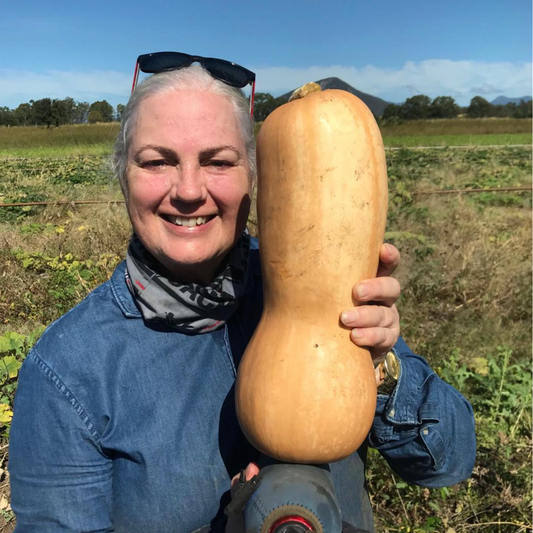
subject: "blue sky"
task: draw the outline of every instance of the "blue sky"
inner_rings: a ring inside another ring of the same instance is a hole
[[[257,72],[257,90],[279,95],[306,82],[330,76],[338,76],[358,89],[393,102],[401,102],[414,94],[449,95],[465,106],[477,94],[491,100],[501,94],[513,97],[532,95],[532,8],[530,0],[375,0],[274,0],[258,2],[237,0],[215,1],[130,1],[0,0],[0,106],[16,107],[19,103],[48,96],[58,98],[70,96],[77,100],[90,102],[104,98],[114,105],[127,102],[136,55],[162,50],[173,50],[235,61]]]

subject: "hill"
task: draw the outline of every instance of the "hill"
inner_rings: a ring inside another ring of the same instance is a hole
[[[369,108],[376,117],[380,117],[382,115],[384,110],[390,103],[377,97],[361,92],[342,80],[336,77],[331,77],[315,81],[320,85],[323,90],[330,89],[338,89],[347,91],[353,94],[362,100]],[[293,91],[291,91],[279,97],[288,100]]]
[[[503,96],[499,96],[489,103],[493,105],[505,105],[509,103],[514,103],[518,105],[522,100],[526,102],[532,100],[532,96],[526,96],[515,98],[511,98],[501,95]]]

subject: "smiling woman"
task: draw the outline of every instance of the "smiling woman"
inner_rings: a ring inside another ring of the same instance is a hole
[[[251,186],[250,165],[246,156],[246,146],[230,102],[223,96],[181,90],[173,93],[151,96],[141,103],[134,134],[128,154],[127,181],[129,215],[136,234],[159,262],[178,279],[206,284],[212,280],[220,264],[245,228],[251,201]]]
[[[235,376],[242,356],[262,313],[263,289],[257,241],[245,231],[255,170],[254,138],[248,103],[240,90],[221,81],[221,71],[209,72],[196,65],[155,74],[137,86],[125,110],[115,153],[115,169],[124,194],[133,230],[125,261],[118,266],[110,280],[91,293],[84,301],[49,327],[28,355],[21,370],[14,411],[9,452],[13,508],[17,516],[17,533],[87,532],[158,533],[223,532],[227,526],[224,510],[229,501],[232,478],[248,465],[247,478],[256,472],[260,454],[245,440],[235,413]],[[393,349],[402,365],[396,392],[382,391],[370,440],[407,480],[434,486],[458,481],[469,474],[473,457],[473,426],[470,406],[461,396],[435,376],[423,360],[415,356],[399,338],[399,318],[395,306],[400,291],[398,282],[389,276],[399,263],[399,253],[393,246],[381,248],[378,278],[359,281],[352,291],[356,309],[339,310],[353,343],[367,347],[376,359]],[[330,467],[345,521],[372,532],[372,515],[364,477],[366,443],[356,453]],[[447,405],[444,413],[438,412],[438,405]],[[458,441],[461,453],[452,453]]]

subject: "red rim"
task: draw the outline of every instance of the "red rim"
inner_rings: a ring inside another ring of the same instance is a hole
[[[303,518],[299,516],[287,516],[280,519],[273,524],[268,533],[273,533],[275,529],[284,524],[290,522],[295,522],[303,525],[309,529],[312,533],[314,531],[311,524]]]

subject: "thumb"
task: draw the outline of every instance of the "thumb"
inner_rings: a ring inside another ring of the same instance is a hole
[[[249,463],[245,470],[245,480],[247,481],[251,480],[254,476],[258,474],[260,470],[257,464],[252,462],[250,463]],[[231,484],[232,489],[239,481],[240,474],[236,474],[232,479]]]

